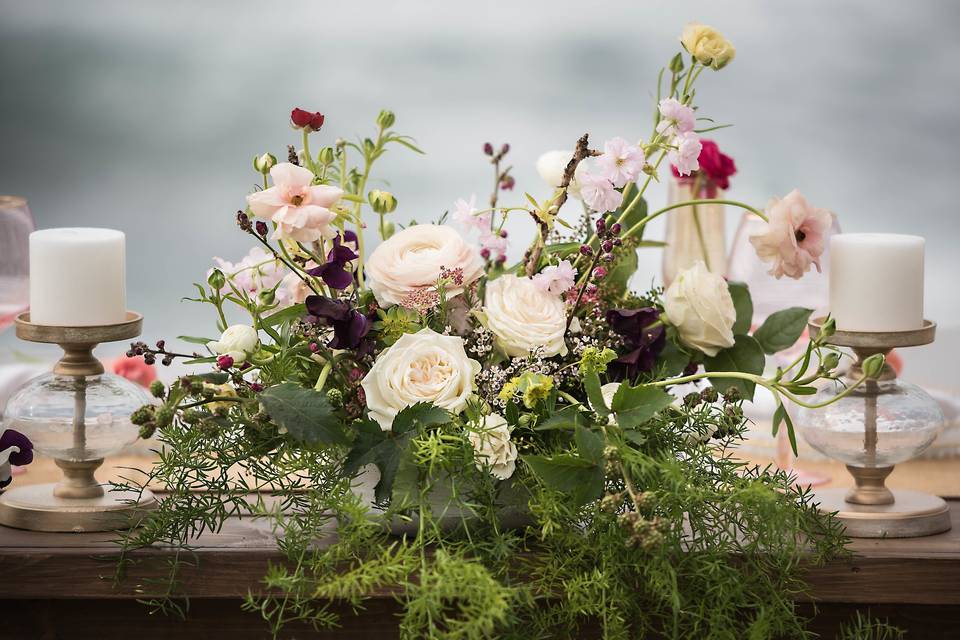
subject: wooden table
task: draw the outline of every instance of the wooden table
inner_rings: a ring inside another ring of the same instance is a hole
[[[0,638],[22,640],[122,639],[127,640],[167,639],[242,640],[269,637],[258,615],[240,611],[240,599],[250,590],[260,590],[259,580],[270,561],[281,561],[266,523],[245,520],[229,522],[221,534],[204,536],[198,543],[198,567],[185,567],[183,588],[190,598],[189,621],[149,614],[149,608],[135,600],[159,593],[155,580],[165,577],[163,561],[171,551],[160,549],[143,550],[136,555],[142,559],[123,583],[112,583],[118,554],[109,534],[51,534],[0,528]],[[871,611],[909,629],[908,640],[928,638],[960,638],[960,501],[951,501],[954,530],[926,538],[899,540],[858,540],[853,543],[855,558],[808,571],[818,612],[813,629],[832,639],[837,626],[858,609]],[[396,604],[387,593],[376,594],[359,617],[345,612],[342,629],[324,634],[292,627],[284,638],[396,638],[395,620]],[[804,611],[811,611],[814,603],[801,603]]]

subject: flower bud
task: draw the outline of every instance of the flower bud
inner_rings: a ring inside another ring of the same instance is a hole
[[[296,129],[306,129],[311,132],[319,131],[323,124],[325,119],[324,115],[319,112],[311,112],[298,108],[294,108],[291,113],[291,125]]]
[[[512,190],[515,185],[515,179],[511,175],[506,175],[501,179],[500,184],[500,188],[504,190]]]
[[[836,330],[836,322],[832,317],[828,317],[820,329],[819,336],[823,338],[828,338],[835,334]]]
[[[885,356],[882,354],[875,354],[862,361],[861,368],[865,376],[869,378],[877,378],[882,372],[885,366]]]
[[[683,57],[681,53],[677,53],[671,61],[669,65],[669,70],[675,74],[678,74],[684,70],[684,64]]]
[[[276,299],[275,290],[271,289],[262,289],[258,294],[258,299],[261,305],[266,306],[272,305]]]
[[[823,359],[821,367],[824,371],[831,371],[839,365],[841,358],[840,354],[836,352],[829,352]]]
[[[580,246],[580,253],[584,256],[589,257],[593,255],[593,249],[589,245],[585,244]]]
[[[150,393],[156,398],[161,399],[165,396],[165,387],[164,383],[160,380],[155,380],[150,383],[149,389]]]
[[[211,287],[215,290],[219,290],[223,288],[225,284],[225,277],[223,273],[218,269],[213,269],[208,277],[207,281],[210,287]]]
[[[363,142],[364,154],[367,156],[371,155],[375,149],[375,143],[369,138],[365,138]]]
[[[622,227],[620,223],[614,223],[610,228],[610,233],[613,235],[618,235],[621,233]]]
[[[611,240],[605,240],[601,245],[602,250],[606,253],[611,253],[613,249],[614,245]]]
[[[269,230],[267,225],[264,221],[258,220],[255,224],[255,229],[258,235],[262,237],[266,236]]]
[[[484,154],[488,156],[494,156],[494,152],[493,145],[488,142],[483,145],[483,150]]]
[[[502,156],[508,153],[510,149],[510,145],[508,143],[504,143],[501,148],[499,154]]]
[[[381,110],[377,118],[377,124],[380,128],[385,130],[391,127],[395,122],[395,113],[385,109]]]
[[[253,159],[253,165],[255,170],[260,173],[265,175],[269,173],[270,169],[278,163],[276,157],[269,153],[264,153],[263,155],[257,156]]]
[[[605,218],[601,217],[596,220],[595,226],[597,234],[603,234],[606,230],[606,222]]]
[[[593,278],[597,280],[603,279],[607,274],[607,270],[601,266],[597,266],[593,271]]]
[[[221,355],[217,357],[216,363],[218,368],[222,370],[228,369],[234,365],[234,358],[229,355]]]
[[[393,212],[397,206],[397,201],[393,194],[389,192],[380,190],[371,190],[368,194],[368,199],[374,211],[379,214],[384,214]]]
[[[484,247],[480,251],[480,256],[484,259],[486,260],[490,258],[491,254],[491,252],[489,248]]]
[[[321,165],[328,166],[332,164],[335,160],[335,151],[333,147],[327,146],[323,146],[320,150],[318,154],[318,160]]]

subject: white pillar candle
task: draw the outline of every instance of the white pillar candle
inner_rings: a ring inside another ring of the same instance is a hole
[[[32,323],[53,326],[87,326],[114,324],[126,320],[125,257],[125,235],[122,231],[94,228],[57,228],[36,231],[30,234],[30,317]]]
[[[914,330],[923,327],[924,252],[925,240],[918,236],[894,234],[865,233],[861,234],[839,234],[832,236],[830,243],[830,309],[839,331],[885,332]]]

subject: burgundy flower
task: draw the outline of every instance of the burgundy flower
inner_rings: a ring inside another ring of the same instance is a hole
[[[291,113],[291,122],[295,129],[301,129],[306,128],[314,132],[319,131],[323,124],[325,119],[324,115],[319,112],[311,112],[298,108],[294,108]]]
[[[734,160],[729,156],[721,152],[716,142],[701,138],[702,147],[698,158],[700,170],[689,176],[681,177],[676,167],[672,167],[674,176],[686,184],[692,184],[698,175],[701,180],[701,189],[707,197],[712,198],[716,197],[717,189],[727,190],[730,184],[729,178],[737,172]]]
[[[660,314],[658,309],[651,307],[636,309],[612,309],[607,312],[606,319],[612,330],[622,337],[622,345],[619,350],[619,357],[608,366],[608,375],[615,380],[632,380],[640,374],[652,371],[656,362],[666,343],[666,333],[663,324],[657,324]]]
[[[367,316],[352,308],[348,302],[317,295],[311,295],[306,298],[305,303],[308,313],[307,320],[314,323],[332,327],[334,331],[334,335],[327,346],[334,349],[353,349],[363,351],[367,345],[364,339],[369,332],[372,324]]]
[[[334,238],[333,248],[327,253],[327,263],[308,270],[308,274],[322,279],[330,287],[340,290],[347,288],[353,281],[353,270],[345,268],[348,263],[358,258],[357,254],[349,247],[342,244],[342,239],[348,242],[356,243],[356,234],[352,231],[343,231],[343,237],[339,234]]]

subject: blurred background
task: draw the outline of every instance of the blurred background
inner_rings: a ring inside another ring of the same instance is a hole
[[[700,115],[737,126],[710,134],[739,166],[729,196],[758,205],[798,187],[813,204],[835,211],[844,230],[913,233],[927,237],[926,315],[940,322],[941,336],[933,346],[904,350],[907,378],[936,388],[960,388],[948,359],[960,350],[960,297],[957,293],[959,221],[953,188],[960,159],[957,117],[960,4],[944,0],[917,3],[810,0],[804,3],[649,0],[638,2],[532,0],[510,3],[407,0],[389,3],[286,2],[281,5],[219,1],[133,3],[116,0],[23,2],[0,0],[0,193],[27,197],[38,227],[105,226],[127,233],[129,306],[146,314],[144,340],[214,333],[212,308],[182,301],[204,277],[214,255],[235,262],[250,249],[249,238],[237,230],[233,217],[259,178],[250,161],[267,150],[282,159],[300,136],[287,125],[292,107],[326,113],[326,125],[312,140],[314,150],[339,138],[372,134],[377,111],[387,106],[397,114],[396,130],[415,137],[425,157],[395,147],[380,161],[370,187],[390,188],[399,200],[396,222],[436,220],[459,197],[487,198],[491,179],[482,144],[510,142],[517,188],[502,201],[549,194],[533,163],[546,150],[570,148],[587,131],[596,147],[615,134],[633,140],[649,135],[657,72],[678,49],[682,25],[696,20],[719,28],[737,47],[737,60],[720,72],[704,72],[699,82]],[[0,333],[0,362],[55,358],[56,349],[17,342],[11,330]],[[645,249],[634,284],[641,290],[660,281],[661,249]],[[648,196],[653,209],[665,203],[666,185],[654,185]],[[521,219],[510,225],[511,238],[526,238],[533,226]],[[651,225],[647,238],[663,239],[662,219]],[[727,219],[729,239],[741,215],[731,210]],[[119,355],[124,345],[105,345],[99,355]],[[524,249],[515,241],[511,259]]]

